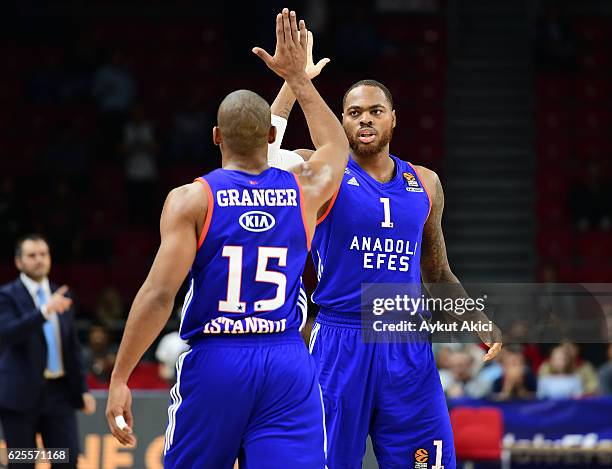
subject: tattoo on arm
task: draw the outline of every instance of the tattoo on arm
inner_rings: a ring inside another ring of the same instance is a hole
[[[444,206],[444,193],[439,179],[436,175],[433,194],[432,207],[424,228],[422,243],[421,260],[421,275],[426,288],[433,298],[469,298],[468,294],[450,268],[442,229],[442,217]],[[467,320],[478,321],[485,323],[490,320],[483,311],[473,310],[475,311],[458,314],[453,311],[445,311],[445,314],[455,320],[462,322]],[[495,326],[493,333],[485,332],[479,333],[480,339],[487,344],[501,343],[501,331]],[[499,353],[499,349],[495,349],[490,358]]]
[[[442,187],[439,179],[436,175],[435,182],[435,187],[430,214],[424,228],[422,244],[421,265],[421,274],[425,283],[459,283],[458,279],[452,272],[449,265],[442,228],[442,217],[444,206],[444,196]]]

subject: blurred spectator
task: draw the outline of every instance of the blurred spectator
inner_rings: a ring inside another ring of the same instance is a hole
[[[108,328],[112,328],[117,321],[121,321],[125,319],[124,305],[119,291],[113,287],[106,287],[101,292],[97,301],[95,314],[98,321],[99,321]]]
[[[549,360],[542,365],[540,369],[537,390],[537,394],[538,398],[567,398],[578,397],[582,395],[584,391],[583,385],[572,358],[569,348],[561,345],[554,348],[551,353]]]
[[[608,344],[608,362],[604,364],[601,368],[599,372],[599,376],[601,387],[602,393],[608,395],[612,395],[612,344]]]
[[[189,350],[189,345],[180,338],[179,332],[171,332],[162,337],[157,347],[155,354],[156,359],[159,361],[159,376],[172,385],[176,380],[176,363],[180,355],[188,350]]]
[[[100,120],[102,142],[106,151],[113,150],[115,144],[119,141],[122,127],[135,96],[135,85],[132,76],[127,67],[124,55],[119,51],[114,51],[107,62],[98,69],[94,75],[92,93],[96,100],[101,113]]]
[[[452,350],[448,347],[443,347],[439,354],[441,363],[445,364],[449,368],[440,370],[440,376],[443,388],[448,398],[455,398],[465,396],[476,398],[482,397],[487,391],[487,384],[478,379],[476,376],[482,362],[471,353],[474,349],[471,347],[463,347],[455,351]]]
[[[537,382],[535,377],[527,365],[520,346],[514,347],[511,345],[504,348],[499,359],[502,367],[502,375],[494,381],[492,388],[492,397],[499,400],[524,399],[534,398],[537,387]]]
[[[109,330],[101,324],[91,326],[89,333],[88,345],[83,349],[84,365],[90,374],[94,376],[98,382],[108,383],[114,366],[117,350],[117,346],[111,342]]]
[[[539,19],[537,27],[536,48],[538,63],[548,69],[563,71],[570,71],[574,69],[576,64],[576,44],[575,35],[571,24],[567,19],[560,7],[555,4],[551,4]]]
[[[114,51],[110,56],[109,61],[100,67],[95,74],[93,85],[93,94],[97,101],[100,111],[105,114],[112,113],[126,114],[131,106],[135,95],[135,87],[133,79],[130,72],[128,71],[124,55],[118,51]]]
[[[192,99],[180,110],[174,115],[174,123],[170,140],[170,155],[173,161],[183,161],[197,162],[202,160],[210,137],[210,131],[209,126],[210,116],[202,109],[200,100],[196,99]]]
[[[127,122],[124,128],[121,150],[125,158],[125,172],[127,196],[130,206],[130,218],[137,222],[146,223],[149,219],[152,212],[152,200],[155,193],[158,171],[156,156],[158,149],[158,145],[156,141],[152,124],[146,117],[143,106],[137,105],[132,109],[131,120]]]
[[[566,348],[571,361],[581,379],[584,392],[584,394],[591,395],[597,393],[599,389],[599,382],[596,370],[591,363],[581,358],[578,346],[576,343],[570,342],[566,342],[561,345]]]
[[[586,181],[577,183],[572,186],[569,195],[569,203],[571,208],[572,220],[576,228],[580,230],[586,230],[590,228],[609,230],[612,225],[612,192],[610,188],[610,181],[603,180],[601,176],[601,169],[598,164],[594,162],[590,162],[587,167],[587,177]]]

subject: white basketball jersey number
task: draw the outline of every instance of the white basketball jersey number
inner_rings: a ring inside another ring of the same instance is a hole
[[[228,275],[228,280],[226,300],[219,301],[219,311],[225,312],[242,313],[246,312],[246,303],[240,301],[240,295],[242,275],[242,270],[243,246],[224,246],[222,252],[222,256],[229,258]]]
[[[431,469],[444,469],[444,467],[442,464],[442,447],[443,443],[442,440],[434,440],[433,443],[436,448],[435,465],[433,465]]]
[[[255,281],[270,283],[277,285],[276,295],[270,299],[256,300],[254,304],[255,311],[269,311],[281,307],[285,301],[287,279],[283,273],[267,270],[269,258],[278,258],[278,267],[285,267],[287,260],[287,248],[277,247],[258,247],[258,253],[256,275]],[[228,282],[226,299],[219,301],[219,312],[246,313],[246,302],[240,301],[242,276],[243,252],[243,246],[226,246],[222,249],[222,256],[229,259],[228,272]]]
[[[285,267],[287,259],[287,248],[273,247],[258,247],[258,258],[256,276],[255,280],[258,282],[265,282],[277,285],[277,292],[274,298],[271,299],[259,300],[255,302],[255,311],[270,311],[281,307],[285,301],[286,288],[287,280],[285,275],[279,272],[266,270],[269,258],[274,258],[278,259],[278,267]]]
[[[391,222],[390,205],[389,198],[380,198],[380,202],[383,204],[384,214],[384,221],[380,224],[384,228],[392,228],[393,226],[393,222]]]

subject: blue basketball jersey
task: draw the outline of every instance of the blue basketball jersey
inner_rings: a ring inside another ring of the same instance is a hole
[[[292,173],[275,168],[269,168],[257,175],[233,170],[218,169],[198,179],[208,193],[209,206],[197,253],[189,275],[189,290],[186,296],[181,316],[180,335],[185,340],[196,339],[203,334],[211,335],[278,333],[300,329],[305,324],[306,296],[302,286],[301,277],[309,247],[309,241],[300,186],[297,177]]]
[[[312,244],[312,255],[318,278],[318,283],[312,300],[323,309],[344,313],[350,316],[358,316],[361,310],[361,283],[420,283],[420,257],[423,228],[430,211],[429,196],[416,171],[411,164],[391,155],[396,165],[395,175],[388,183],[380,183],[374,179],[350,157],[340,188],[331,201],[326,213],[319,219]]]

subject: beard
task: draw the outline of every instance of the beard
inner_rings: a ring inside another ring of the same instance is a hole
[[[393,126],[385,132],[378,132],[375,142],[366,144],[362,143],[355,134],[349,134],[347,131],[347,137],[352,152],[356,155],[364,157],[372,156],[378,154],[384,147],[390,143],[393,133]]]

